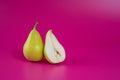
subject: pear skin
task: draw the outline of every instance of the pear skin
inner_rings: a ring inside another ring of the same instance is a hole
[[[27,39],[24,44],[23,49],[23,53],[25,58],[29,61],[40,61],[42,59],[43,55],[43,42],[40,34],[37,30],[36,27],[38,26],[38,22],[36,22],[36,25],[35,23],[34,27],[29,34]]]

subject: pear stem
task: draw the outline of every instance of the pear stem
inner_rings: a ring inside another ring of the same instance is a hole
[[[37,21],[34,26],[34,29],[36,29],[36,28],[39,24]]]

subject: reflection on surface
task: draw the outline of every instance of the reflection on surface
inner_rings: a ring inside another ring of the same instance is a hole
[[[66,66],[60,65],[48,65],[50,64],[47,65],[38,63],[34,63],[26,62],[23,66],[23,67],[22,71],[23,69],[22,73],[23,71],[23,75],[25,79],[26,80],[45,80],[43,79],[48,80],[61,80],[66,78]]]
[[[66,67],[64,66],[54,66],[50,68],[46,71],[46,79],[53,80],[61,80],[66,78]]]

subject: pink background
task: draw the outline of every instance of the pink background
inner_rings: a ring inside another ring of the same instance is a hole
[[[120,0],[42,0],[0,0],[0,80],[120,80]],[[30,31],[33,27],[36,21],[40,22],[40,24],[37,28],[41,34],[44,42],[46,33],[49,29],[53,29],[53,31],[56,36],[65,48],[67,57],[63,63],[52,65],[48,63],[44,60],[41,62],[32,63],[34,62],[28,62],[23,56],[22,48],[25,41]]]

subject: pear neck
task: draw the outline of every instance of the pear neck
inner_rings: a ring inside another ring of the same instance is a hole
[[[37,29],[36,28],[39,24],[40,23],[36,22],[33,29]]]

